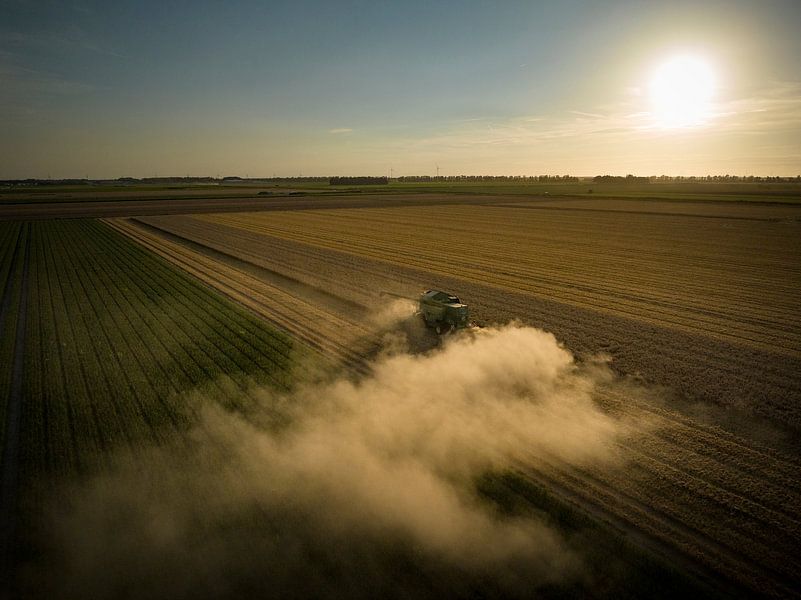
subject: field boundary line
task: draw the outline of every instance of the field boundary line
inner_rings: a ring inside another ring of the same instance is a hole
[[[212,338],[206,340],[208,346],[196,345],[194,351],[206,358],[200,362],[196,362],[209,376],[215,368],[220,373],[211,379],[220,378],[231,383],[241,391],[243,395],[252,398],[252,393],[245,384],[230,375],[226,375],[226,370],[216,356],[223,356],[236,371],[243,373],[249,372],[243,365],[243,360],[248,361],[258,368],[257,364],[240,349],[236,347],[230,338],[220,333],[219,327],[226,327],[220,320],[213,317],[206,312],[201,310],[187,298],[186,291],[180,288],[176,283],[165,278],[158,278],[158,286],[153,282],[142,281],[140,285],[144,284],[153,292],[160,290],[168,290],[172,292],[177,303],[184,307],[186,313],[179,313],[175,315],[169,315],[165,313],[165,317],[177,327],[189,341],[193,339],[190,333],[195,329],[198,322],[206,325],[226,343],[230,343],[232,348],[237,352],[238,356],[231,356],[223,350],[219,342]],[[127,251],[119,254],[118,258],[124,260],[131,266],[135,258]],[[227,327],[229,336],[235,333]],[[202,366],[201,362],[207,364],[208,368]]]
[[[175,243],[142,229],[131,223],[108,223],[113,227],[150,251],[162,257],[205,285],[247,309],[294,339],[299,340],[315,349],[324,353],[332,352],[357,372],[364,374],[367,370],[364,364],[364,357],[355,353],[322,335],[317,335],[308,329],[293,328],[292,324],[286,321],[285,314],[275,311],[275,299],[268,303],[253,296],[251,287],[251,294],[244,294],[235,284],[225,281],[231,277],[219,269],[219,265],[213,269],[205,263],[212,260]],[[281,295],[287,295],[284,291],[236,270],[229,266],[228,268],[242,276],[273,289]],[[277,305],[301,318],[292,320],[300,323],[306,319],[294,308],[279,301]]]
[[[210,245],[173,232],[165,228],[148,223],[138,218],[130,219],[135,225],[162,237],[182,245],[195,252],[205,255],[214,260],[231,262],[233,268],[247,274],[244,269],[250,269],[276,282],[276,286],[282,289],[301,290],[305,291],[309,294],[323,296],[354,311],[366,311],[366,307],[353,301],[330,292],[256,263],[254,261],[245,259]]]

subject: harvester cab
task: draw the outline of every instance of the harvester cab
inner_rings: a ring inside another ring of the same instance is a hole
[[[427,290],[420,295],[419,302],[419,311],[426,325],[435,329],[438,335],[456,329],[466,328],[470,326],[468,309],[467,305],[462,303],[458,297],[442,291],[434,290]]]

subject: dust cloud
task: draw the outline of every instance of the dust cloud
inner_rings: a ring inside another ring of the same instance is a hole
[[[609,369],[597,362],[578,363],[549,333],[515,324],[450,336],[440,349],[424,354],[393,353],[376,360],[370,375],[356,381],[343,379],[300,385],[283,397],[258,388],[259,410],[246,417],[194,396],[200,415],[196,427],[181,439],[138,453],[135,460],[121,458],[114,467],[66,490],[46,529],[50,550],[46,577],[38,576],[59,597],[197,598],[226,597],[524,596],[582,575],[581,559],[564,537],[542,515],[506,513],[476,491],[479,478],[524,464],[546,469],[554,465],[613,466],[620,460],[612,448],[629,426],[599,409],[592,399],[595,389],[614,380]]]
[[[410,315],[413,315],[417,307],[417,303],[410,298],[393,298],[388,301],[383,298],[379,308],[371,312],[368,317],[371,325],[380,329],[386,329],[397,325],[402,321],[409,319]]]

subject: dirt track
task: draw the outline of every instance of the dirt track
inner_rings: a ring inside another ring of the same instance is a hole
[[[725,310],[710,321],[672,323],[609,310],[599,310],[526,291],[479,281],[455,267],[451,274],[426,270],[412,261],[372,255],[368,238],[363,251],[351,244],[349,252],[326,243],[329,234],[305,221],[301,239],[280,220],[293,215],[276,214],[277,220],[244,218],[252,227],[233,226],[236,221],[215,218],[170,217],[114,222],[114,226],[291,332],[354,365],[362,365],[376,342],[360,311],[347,308],[361,305],[366,313],[378,300],[378,289],[406,293],[433,286],[453,290],[469,300],[476,318],[501,322],[515,317],[549,330],[578,354],[610,352],[620,373],[650,382],[648,397],[623,397],[608,390],[597,399],[607,410],[647,420],[652,427],[620,445],[628,463],[624,471],[594,471],[541,467],[530,475],[545,480],[571,500],[625,530],[721,579],[767,595],[792,596],[801,588],[801,462],[795,453],[775,448],[775,432],[731,416],[739,412],[714,410],[713,404],[782,411],[797,416],[801,397],[799,350],[792,327],[786,332],[790,337],[773,350],[764,342],[772,336],[755,324],[753,338],[743,339],[726,335]],[[308,217],[329,224],[347,222],[346,212]],[[375,228],[363,233],[366,238],[381,229]],[[256,231],[264,224],[273,231]],[[702,402],[688,407],[686,400]]]

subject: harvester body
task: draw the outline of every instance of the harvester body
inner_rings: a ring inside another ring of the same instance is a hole
[[[453,329],[465,328],[470,326],[468,308],[455,296],[442,291],[434,290],[427,290],[419,297],[419,311],[427,326],[434,328],[438,334]]]

